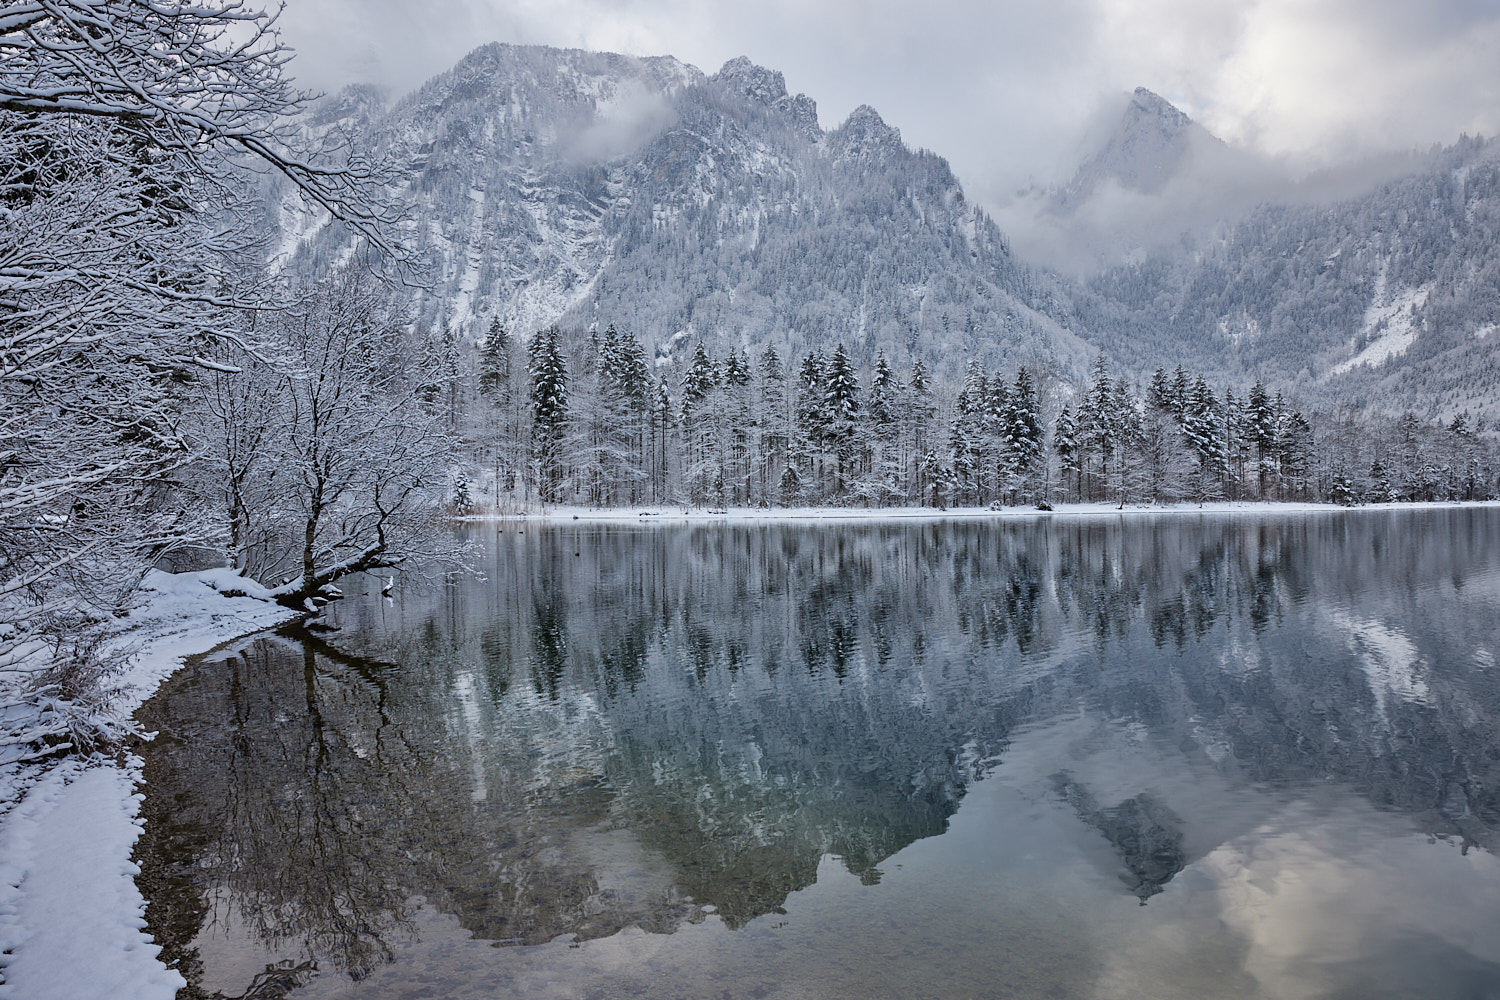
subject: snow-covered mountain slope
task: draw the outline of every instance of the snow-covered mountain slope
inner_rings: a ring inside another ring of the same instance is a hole
[[[1131,96],[1117,124],[1100,149],[1082,164],[1072,180],[1054,196],[1062,212],[1075,211],[1107,183],[1141,194],[1160,194],[1195,158],[1227,151],[1222,142],[1169,102],[1144,87],[1138,87]]]
[[[1063,285],[1016,262],[995,223],[967,199],[944,159],[910,149],[874,109],[863,107],[825,134],[811,98],[787,94],[782,74],[736,58],[710,77],[676,60],[495,44],[482,47],[387,111],[370,118],[370,102],[342,95],[319,112],[324,127],[343,105],[362,118],[369,142],[404,174],[405,237],[431,261],[430,286],[417,303],[422,324],[476,338],[494,318],[522,336],[550,323],[628,330],[666,359],[704,340],[711,350],[775,345],[784,355],[843,342],[859,361],[882,349],[898,364],[920,356],[938,369],[958,369],[972,356],[996,365],[1044,359],[1068,372],[1081,367],[1087,346],[1056,321]],[[307,272],[337,261],[349,248],[342,231],[282,213],[280,251],[287,267]]]
[[[1500,338],[1493,335],[1500,321],[1500,143],[1466,139],[1430,156],[1421,169],[1344,201],[1315,204],[1263,204],[1238,223],[1222,226],[1214,238],[1156,253],[1141,262],[1114,268],[1090,280],[1076,325],[1096,332],[1094,342],[1134,367],[1180,361],[1231,376],[1260,376],[1299,386],[1307,395],[1449,419],[1464,411],[1500,419]]]

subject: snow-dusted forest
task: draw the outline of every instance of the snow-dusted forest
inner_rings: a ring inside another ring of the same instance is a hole
[[[1132,382],[1100,354],[1076,385],[1026,368],[991,373],[972,361],[958,383],[937,381],[920,359],[899,372],[879,353],[869,371],[858,371],[842,345],[783,360],[772,347],[754,356],[743,350],[714,359],[700,343],[683,370],[652,371],[641,342],[614,329],[568,335],[552,327],[521,343],[495,322],[481,345],[469,351],[445,337],[426,369],[448,375],[427,388],[455,448],[450,503],[455,513],[531,511],[551,503],[603,507],[655,504],[694,506],[1000,507],[1086,501],[1126,504],[1221,500],[1322,501],[1336,503],[1493,499],[1497,490],[1495,444],[1460,416],[1444,425],[1406,414],[1386,419],[1340,409],[1313,415],[1259,381],[1237,391],[1179,367]]]

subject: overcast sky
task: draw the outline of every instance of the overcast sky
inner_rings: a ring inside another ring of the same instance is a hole
[[[1029,180],[1047,182],[1071,172],[1105,109],[1138,84],[1163,95],[1223,138],[1308,169],[1344,162],[1359,155],[1451,142],[1461,133],[1500,134],[1500,0],[826,0],[286,0],[282,34],[299,54],[292,67],[302,86],[329,91],[351,81],[379,82],[404,94],[478,45],[493,40],[677,57],[709,72],[741,53],[785,74],[789,90],[815,98],[824,128],[835,126],[858,104],[871,104],[913,144],[947,156],[969,192],[992,205]]]

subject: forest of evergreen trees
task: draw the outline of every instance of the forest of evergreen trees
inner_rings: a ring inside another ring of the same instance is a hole
[[[444,374],[428,394],[445,393],[448,429],[461,448],[452,498],[457,511],[521,512],[558,504],[609,507],[651,505],[783,507],[813,505],[860,507],[992,507],[1084,501],[1126,504],[1224,500],[1321,501],[1339,503],[1493,499],[1498,493],[1495,443],[1462,416],[1445,426],[1408,414],[1392,420],[1344,409],[1310,414],[1259,381],[1237,392],[1182,368],[1157,370],[1143,386],[1115,373],[1101,354],[1079,385],[1027,367],[992,373],[971,361],[960,384],[939,385],[920,359],[900,373],[880,354],[867,371],[858,370],[843,346],[785,360],[771,347],[756,358],[741,350],[716,359],[700,343],[685,367],[654,365],[640,341],[613,328],[583,334],[544,329],[523,345],[496,322],[475,352],[448,335],[432,368]]]

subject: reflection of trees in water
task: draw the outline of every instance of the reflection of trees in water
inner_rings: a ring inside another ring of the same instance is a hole
[[[1476,575],[1494,585],[1497,548],[1490,512],[1455,512],[1419,521],[1384,515],[1263,520],[1170,518],[1117,523],[1061,519],[960,523],[658,528],[564,526],[497,533],[487,576],[402,605],[351,599],[338,609],[340,650],[268,639],[178,679],[154,702],[148,724],[165,734],[149,754],[152,854],[173,859],[172,892],[155,893],[151,918],[163,937],[185,943],[204,917],[204,886],[216,887],[273,947],[322,955],[356,975],[382,959],[422,897],[485,940],[536,943],[567,933],[597,937],[631,924],[665,932],[712,902],[732,927],[772,910],[814,879],[820,857],[832,853],[865,882],[878,881],[881,862],[914,840],[942,832],[968,786],[1001,754],[1016,725],[1089,706],[1256,782],[1338,778],[1379,802],[1420,814],[1424,826],[1490,845],[1496,824],[1495,679],[1461,658],[1495,639],[1493,624],[1444,609]],[[1143,788],[1119,802],[1093,802],[1087,789],[1063,782],[1058,793],[1115,847],[1128,888],[1146,899],[1182,868],[1181,820]],[[1421,652],[1427,698],[1377,700],[1345,636],[1326,622],[1330,606],[1401,624]],[[612,831],[625,830],[636,854],[622,853]]]

